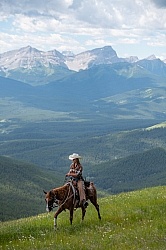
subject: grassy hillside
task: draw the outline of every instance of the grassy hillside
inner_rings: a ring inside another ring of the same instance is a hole
[[[47,214],[42,214],[37,216],[10,222],[1,223],[0,240],[0,249],[5,250],[16,249],[22,249],[29,250],[33,249],[48,250],[60,250],[64,249],[69,250],[74,249],[86,250],[84,249],[105,250],[129,250],[142,250],[146,249],[155,250],[162,250],[166,249],[166,201],[165,196],[166,190],[166,186],[162,186],[128,193],[123,193],[119,195],[104,197],[106,198],[99,199],[99,203],[101,212],[102,220],[98,221],[96,210],[90,205],[88,207],[84,222],[81,222],[81,211],[77,209],[74,214],[74,218],[72,227],[69,223],[69,215],[68,211],[59,215],[58,222],[58,230],[54,231],[53,226],[53,213]]]
[[[113,193],[117,193],[121,192],[134,190],[147,187],[151,187],[161,185],[166,185],[166,150],[159,148],[155,148],[141,153],[132,155],[125,158],[119,159],[105,163],[103,163],[89,169],[89,174],[99,186],[108,191],[108,190]]]
[[[147,128],[146,130],[150,130],[158,128],[166,128],[166,121],[161,123],[160,123],[153,126]]]
[[[39,167],[9,158],[0,156],[0,199],[1,203],[0,210],[0,221],[10,220],[13,219],[36,215],[44,211],[43,198],[43,189],[49,189],[58,186],[62,183],[62,176],[58,172],[46,170],[41,170]]]

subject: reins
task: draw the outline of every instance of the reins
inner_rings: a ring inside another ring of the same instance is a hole
[[[63,206],[67,201],[68,200],[73,196],[74,196],[73,203],[74,205],[75,197],[75,190],[72,183],[70,182],[69,182],[65,185],[67,185],[70,186],[68,192],[67,196],[63,202],[63,203],[59,205],[59,207]],[[71,186],[73,192],[69,197],[70,192],[70,188]],[[69,184],[70,185],[68,185],[68,184]]]

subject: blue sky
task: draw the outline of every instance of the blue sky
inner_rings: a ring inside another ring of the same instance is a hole
[[[0,0],[0,53],[20,48],[29,45],[40,50],[46,51],[55,49],[61,52],[66,50],[70,50],[77,54],[84,51],[102,47],[110,44],[116,51],[119,57],[137,56],[141,59],[149,56],[153,54],[160,59],[166,59],[166,0],[29,0]]]

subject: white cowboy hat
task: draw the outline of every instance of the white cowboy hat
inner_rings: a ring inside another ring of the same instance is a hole
[[[80,159],[83,157],[79,156],[79,154],[75,153],[71,154],[73,155],[69,155],[69,160],[72,160],[77,158]]]

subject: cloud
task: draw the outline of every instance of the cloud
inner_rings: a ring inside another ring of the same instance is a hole
[[[152,0],[152,1],[157,7],[162,8],[166,8],[166,0]]]
[[[1,44],[0,52],[5,49],[8,50],[15,44],[18,48],[23,46],[29,44],[40,49],[48,48],[49,49],[55,48],[59,50],[66,50],[70,48],[76,53],[83,50],[90,49],[94,46],[97,47],[106,45],[123,44],[129,45],[138,44],[142,41],[147,41],[149,46],[156,46],[154,45],[164,46],[165,33],[166,27],[166,17],[165,12],[166,0],[156,0],[90,0],[36,0],[32,1],[22,0],[0,0],[0,12]]]
[[[64,1],[58,0],[48,0],[50,1],[42,0],[29,1],[25,0],[1,0],[0,6],[1,8],[1,12],[2,12],[10,14],[22,14],[31,16],[36,15],[47,15],[54,16],[59,13],[63,13],[66,12],[73,2],[72,0],[62,0]]]
[[[114,29],[119,28],[125,29],[126,27],[130,28],[137,27],[143,28],[145,24],[147,26],[152,27],[156,21],[160,29],[165,20],[163,15],[161,16],[159,10],[157,14],[154,7],[151,3],[151,1],[157,5],[161,7],[166,6],[166,1],[159,0],[132,0],[134,1],[128,0],[90,0],[51,0],[47,1],[43,0],[28,1],[24,0],[1,0],[0,7],[1,18],[7,15],[22,15],[27,16],[31,18],[43,18],[54,19],[64,24],[69,23],[75,24],[79,28],[81,24],[88,27],[89,26],[101,28],[110,28]]]

